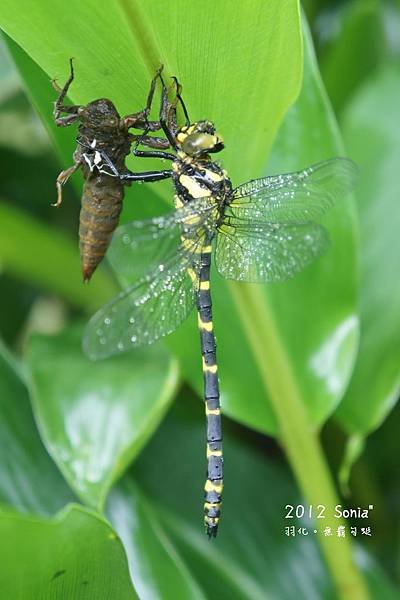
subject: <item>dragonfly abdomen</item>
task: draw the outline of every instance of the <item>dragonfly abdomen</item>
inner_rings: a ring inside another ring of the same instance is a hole
[[[207,424],[207,477],[205,485],[204,521],[208,537],[216,537],[220,515],[223,484],[223,464],[221,416],[218,371],[216,355],[216,343],[213,329],[212,310],[212,304],[210,290],[210,277],[211,245],[203,247],[201,255],[201,267],[199,275],[198,308],[198,321],[201,345],[204,386],[204,395]]]
[[[119,181],[108,176],[97,176],[87,180],[84,186],[80,216],[80,225],[79,229],[81,264],[84,281],[88,281],[98,265],[104,257],[111,240],[112,235],[118,224],[124,195],[124,187]]]

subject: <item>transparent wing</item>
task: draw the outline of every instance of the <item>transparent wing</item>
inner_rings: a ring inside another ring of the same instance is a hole
[[[135,221],[118,228],[114,234],[107,256],[116,272],[124,276],[130,282],[136,281],[146,273],[150,272],[157,267],[171,260],[176,253],[179,246],[182,232],[190,228],[191,230],[212,227],[212,214],[213,206],[207,197],[193,201],[181,208],[161,217],[140,221]]]
[[[293,223],[310,221],[323,214],[339,199],[345,196],[353,188],[357,172],[357,167],[351,160],[337,157],[326,161],[320,162],[301,171],[249,181],[234,190],[232,202],[227,206],[225,213],[227,220],[234,224],[247,220],[252,222],[259,221],[273,223]]]
[[[312,223],[294,225],[280,224],[269,224],[238,226],[221,225],[217,238],[216,265],[219,272],[224,278],[253,283],[282,281],[292,277],[323,253],[329,244],[329,240],[326,230],[318,224]]]
[[[143,344],[150,344],[175,330],[186,318],[192,309],[195,301],[198,282],[200,251],[204,241],[204,232],[199,232],[190,243],[181,244],[172,256],[161,264],[149,275],[143,278],[122,292],[93,316],[86,327],[83,343],[84,352],[94,360],[115,354]]]

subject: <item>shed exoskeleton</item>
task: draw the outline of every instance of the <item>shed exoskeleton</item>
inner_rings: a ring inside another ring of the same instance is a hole
[[[134,154],[139,143],[154,149],[167,149],[170,143],[166,138],[152,136],[148,134],[162,129],[159,121],[150,121],[149,117],[157,80],[163,68],[158,69],[151,83],[146,105],[143,110],[121,117],[112,101],[106,98],[101,98],[84,105],[64,105],[64,99],[74,78],[73,62],[71,58],[70,63],[70,75],[62,90],[54,80],[52,84],[59,94],[54,107],[54,119],[57,126],[62,127],[78,124],[77,147],[73,155],[73,165],[59,174],[56,181],[57,191],[57,200],[54,206],[60,207],[62,200],[62,187],[75,171],[82,168],[84,183],[81,204],[79,234],[82,271],[84,281],[88,281],[106,253],[113,233],[118,224],[124,196],[124,187],[135,181],[158,181],[169,177],[169,171],[150,171],[137,174],[130,172],[129,180],[116,177],[108,164],[112,164],[122,174],[126,173],[125,159],[129,155],[134,144]],[[173,102],[167,100],[163,110],[170,129],[175,127],[176,104],[181,98],[177,87]],[[141,130],[140,135],[129,132],[131,128]]]

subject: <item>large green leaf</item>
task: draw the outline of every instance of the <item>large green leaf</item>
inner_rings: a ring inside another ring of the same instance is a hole
[[[21,77],[25,85],[25,89],[31,101],[41,118],[65,169],[71,165],[72,157],[76,144],[76,128],[56,128],[52,115],[52,108],[56,95],[50,83],[50,78],[32,59],[24,50],[9,37],[3,34],[8,48]],[[127,200],[124,204],[123,214],[120,220],[128,222],[139,216],[145,217],[154,215],[167,210],[167,204],[160,201],[160,197],[153,190],[152,186],[140,186],[140,202],[131,201],[131,193],[127,192]],[[82,174],[76,173],[65,186],[73,185],[76,192],[80,195],[82,191]],[[58,210],[61,219],[65,212],[66,193],[64,190],[64,202]],[[101,270],[97,269],[96,276],[91,282],[91,288],[101,274]],[[47,201],[49,203],[54,201],[55,186]],[[98,304],[102,303],[99,298]]]
[[[215,540],[209,541],[202,530],[202,489],[204,465],[201,449],[204,439],[201,407],[189,397],[183,394],[134,467],[114,489],[107,504],[108,514],[126,547],[133,582],[140,596],[148,599],[201,597],[257,600],[268,598],[290,599],[337,598],[330,578],[317,547],[312,524],[305,519],[285,519],[287,504],[303,504],[285,467],[268,459],[263,451],[257,451],[243,440],[243,430],[235,433],[228,428],[225,438],[226,474],[225,498],[219,534]],[[366,553],[360,550],[359,559],[368,575],[369,586],[372,599],[394,599],[397,593]],[[308,535],[286,536],[285,526],[307,527]],[[170,582],[177,582],[178,570],[181,581],[175,591]],[[192,590],[195,583],[196,587],[191,596],[186,591],[189,585]],[[326,523],[318,520],[317,527],[322,529]]]
[[[106,299],[116,288],[110,277],[106,277],[104,273],[100,273],[92,287],[83,286],[80,266],[78,249],[66,235],[49,227],[15,208],[0,200],[0,220],[3,229],[0,238],[0,260],[5,271],[23,279],[38,287],[50,292],[55,293],[68,300],[73,306],[82,306],[89,310],[98,303],[99,298]]]
[[[156,0],[145,4],[136,0],[71,2],[66,10],[65,4],[48,0],[33,4],[27,0],[20,2],[18,13],[10,0],[3,0],[0,9],[0,25],[51,77],[66,78],[68,73],[68,58],[74,56],[77,76],[69,95],[74,102],[88,102],[97,97],[111,97],[122,113],[132,112],[143,106],[147,93],[150,77],[161,63],[165,64],[167,75],[177,75],[183,84],[192,119],[212,116],[225,136],[227,149],[225,161],[230,170],[246,179],[260,171],[278,125],[287,107],[297,93],[301,72],[301,43],[299,29],[298,2],[290,0],[283,5],[277,0],[266,3],[259,0],[250,0],[231,12],[226,3],[207,0],[200,4],[176,0],[165,9],[164,0]],[[29,18],[21,19],[20,14],[29,14]],[[46,23],[46,36],[41,35]],[[237,151],[238,138],[242,149]],[[231,98],[228,104],[223,98]]]
[[[132,477],[127,476],[111,493],[108,505],[110,519],[115,522],[129,558],[129,563],[132,579],[140,597],[157,600],[174,598],[174,600],[202,600],[208,597],[202,590],[195,577],[185,563],[185,559],[179,552],[167,533],[158,513],[147,496],[134,481]],[[158,457],[153,454],[153,458],[157,461]]]
[[[253,334],[260,341],[260,329],[251,308],[252,298],[258,297],[264,325],[269,321],[270,327],[278,329],[278,343],[283,345],[282,359],[294,375],[298,393],[307,409],[310,420],[315,424],[321,424],[340,401],[350,376],[358,341],[358,321],[356,305],[356,282],[354,214],[351,198],[347,196],[329,215],[324,222],[331,236],[332,244],[327,254],[293,280],[285,283],[257,287],[243,284],[228,284],[214,273],[213,280],[215,324],[218,337],[220,372],[224,410],[227,414],[254,428],[271,433],[277,433],[277,422],[270,405],[264,401],[261,362],[266,368],[273,363],[272,355],[278,351],[270,339],[268,344],[259,342],[259,364],[255,363],[249,340]],[[274,144],[268,167],[270,173],[285,172],[298,169],[319,160],[344,153],[336,123],[320,79],[308,32],[306,31],[303,87],[300,96],[285,118]],[[201,394],[202,383],[198,366],[199,362],[195,334],[189,335],[195,328],[194,318],[175,335],[173,346],[180,356],[186,376]],[[239,299],[239,313],[233,301]],[[270,379],[277,377],[270,367]],[[285,397],[279,401],[285,406]],[[273,384],[268,384],[270,394]]]
[[[337,22],[333,38],[324,50],[320,62],[322,75],[331,101],[337,111],[341,111],[350,97],[361,83],[382,64],[387,57],[388,51],[383,14],[384,9],[383,4],[378,0],[354,0],[346,4],[340,9],[340,16],[336,16]],[[332,14],[332,19],[336,18]]]
[[[39,114],[46,128],[47,132],[64,164],[70,165],[73,149],[76,144],[76,133],[73,128],[64,128],[61,133],[54,125],[54,121],[52,117],[53,104],[56,94],[51,84],[50,79],[39,66],[38,64],[34,62],[24,50],[3,32],[4,41],[24,84],[24,89],[29,99]],[[76,184],[82,186],[82,179],[75,176],[72,181],[78,183]]]
[[[163,417],[176,389],[177,381],[177,366],[161,346],[151,348],[115,358],[102,364],[91,363],[81,352],[81,328],[73,329],[54,337],[35,336],[30,340],[27,357],[32,381],[31,390],[35,414],[45,443],[51,455],[76,493],[87,503],[94,506],[101,506],[111,485],[141,449]]]
[[[400,285],[398,275],[400,259],[400,245],[399,240],[400,214],[398,209],[399,191],[400,132],[396,125],[400,118],[400,109],[398,100],[400,89],[400,67],[392,67],[381,72],[367,83],[354,98],[344,113],[344,129],[348,147],[360,166],[360,179],[357,196],[361,227],[361,284],[360,303],[362,332],[360,348],[353,376],[346,394],[337,414],[344,427],[351,432],[365,434],[379,426],[397,400],[400,390]]]
[[[331,246],[325,256],[294,279],[284,284],[271,285],[266,288],[267,301],[270,305],[304,402],[314,423],[322,423],[340,400],[350,377],[358,343],[357,284],[357,241],[354,208],[351,195],[346,195],[322,222],[330,234]],[[345,152],[335,118],[320,78],[309,32],[306,26],[304,33],[305,47],[304,77],[302,91],[296,103],[289,111],[279,131],[267,169],[272,172],[284,172],[336,155],[347,155],[352,157],[352,153]]]
[[[229,20],[229,27],[220,27],[230,13],[224,3],[191,4],[190,9],[181,0],[177,0],[169,6],[169,11],[162,10],[160,2],[147,3],[145,8],[138,2],[107,3],[107,12],[102,3],[73,4],[63,14],[62,28],[55,10],[45,2],[30,8],[29,23],[17,18],[11,4],[6,1],[0,9],[0,24],[38,63],[51,76],[67,77],[69,55],[75,56],[76,80],[70,90],[72,101],[85,102],[99,96],[110,95],[123,113],[143,106],[150,75],[161,61],[183,82],[185,99],[193,118],[212,116],[226,139],[225,163],[236,184],[261,172],[279,122],[298,90],[301,72],[301,48],[297,2],[287,2],[284,8],[278,1],[266,3],[255,0],[242,5]],[[277,430],[269,404],[259,401],[263,394],[263,388],[243,331],[237,324],[239,318],[225,284],[216,282],[216,316],[218,336],[224,349],[221,362],[221,374],[226,412],[250,425],[266,431]],[[200,390],[202,384],[199,366],[197,333],[192,320],[172,344],[183,362],[186,377]],[[43,93],[44,80],[37,68],[31,69],[27,60],[14,48],[13,53],[29,86],[30,93],[41,115],[47,117],[48,128],[57,129],[51,123],[50,85]],[[219,30],[213,46],[204,54],[204,44],[208,44],[208,30],[213,27]],[[45,21],[51,31],[45,42],[37,33]],[[153,188],[171,198],[170,184]],[[219,319],[218,306],[230,306],[223,319]],[[229,103],[221,102],[221,90],[232,99]],[[117,35],[120,40],[117,58],[114,40]],[[72,26],[76,35],[72,37],[68,34]],[[60,141],[64,131],[55,134]],[[232,29],[236,34],[232,43]],[[138,206],[136,216],[142,212]]]
[[[122,112],[136,110],[143,105],[150,77],[161,61],[166,65],[166,74],[176,74],[184,85],[184,95],[192,118],[207,117],[214,119],[226,142],[225,163],[235,185],[263,172],[272,142],[283,115],[298,92],[301,72],[301,56],[298,3],[254,0],[240,4],[233,12],[231,2],[185,3],[181,0],[169,3],[167,11],[162,0],[146,3],[136,1],[71,3],[66,11],[62,5],[46,2],[29,6],[29,19],[16,17],[12,3],[6,0],[0,8],[0,22],[9,35],[27,51],[50,76],[67,77],[67,58],[74,55],[79,78],[71,92],[72,101],[84,102],[109,94]],[[341,395],[352,364],[356,326],[353,301],[354,289],[352,223],[345,210],[335,213],[328,222],[334,238],[344,245],[341,255],[334,245],[336,258],[347,252],[348,272],[333,263],[332,254],[302,276],[298,287],[282,286],[296,306],[304,306],[313,297],[325,302],[324,286],[343,296],[336,311],[333,298],[329,297],[322,323],[307,315],[309,330],[297,329],[300,334],[306,333],[305,350],[300,340],[287,339],[284,326],[288,313],[277,305],[275,293],[267,298],[262,288],[216,283],[216,326],[220,348],[237,356],[228,367],[222,352],[221,378],[224,404],[227,412],[250,425],[264,431],[279,432],[292,465],[309,501],[334,503],[335,495],[312,425],[323,421]],[[334,125],[322,98],[320,114],[316,109],[317,102],[310,101],[309,112],[315,111],[315,121],[299,112],[291,136],[297,136],[303,117],[313,125],[313,134],[319,127],[329,139],[320,147],[313,145],[313,154],[299,143],[288,157],[297,168],[303,167],[305,154],[320,159],[322,153],[339,150],[333,135]],[[352,565],[349,544],[341,544],[341,551],[322,540],[333,574],[342,592],[350,586],[359,597],[363,597],[362,585]],[[187,378],[199,387],[201,378],[195,328],[177,342]],[[320,96],[321,90],[317,79],[316,86],[303,90],[303,100]],[[162,186],[153,186],[157,191],[172,198],[169,182]],[[44,20],[49,27],[45,40],[39,35]],[[311,347],[317,362],[307,363]],[[269,393],[273,409],[265,400],[265,390]],[[311,61],[313,78],[319,77]],[[25,0],[19,10],[28,9]]]
[[[131,584],[123,548],[119,539],[110,527],[98,516],[78,506],[70,506],[53,520],[40,519],[36,517],[26,517],[4,510],[0,513],[0,534],[3,541],[0,551],[0,586],[2,597],[17,600],[73,600],[107,600],[111,598],[121,600],[134,600],[137,596]]]
[[[73,500],[73,496],[44,448],[35,425],[27,391],[21,372],[15,361],[0,343],[0,450],[1,456],[0,483],[0,501],[20,510],[46,514],[54,513],[66,503]]]

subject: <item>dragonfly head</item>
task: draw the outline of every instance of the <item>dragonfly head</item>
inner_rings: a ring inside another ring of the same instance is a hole
[[[187,126],[181,127],[178,132],[176,137],[177,143],[181,150],[186,154],[192,157],[203,157],[210,153],[220,152],[224,147],[224,143],[222,137],[216,132],[214,124],[206,120],[202,120]]]
[[[103,130],[109,131],[114,130],[118,130],[120,123],[120,116],[113,103],[107,99],[99,99],[91,102],[85,106],[81,106],[78,110],[78,114],[82,124],[92,129],[100,131]]]

